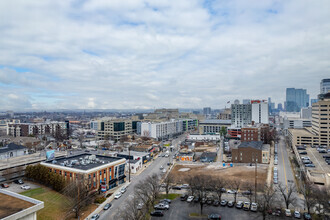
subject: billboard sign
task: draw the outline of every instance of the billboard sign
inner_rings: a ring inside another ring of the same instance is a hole
[[[55,158],[55,150],[49,150],[51,151],[47,151],[46,154],[46,160],[54,160]]]

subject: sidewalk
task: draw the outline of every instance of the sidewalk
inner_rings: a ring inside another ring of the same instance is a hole
[[[275,146],[274,141],[271,147],[270,158],[270,162],[268,168],[267,180],[266,181],[268,187],[271,186],[272,182],[273,171],[274,165],[274,150]]]

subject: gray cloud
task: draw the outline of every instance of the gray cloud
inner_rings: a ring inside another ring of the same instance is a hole
[[[329,76],[330,58],[330,3],[326,1],[291,1],[287,2],[269,1],[211,1],[209,5],[200,0],[170,1],[110,1],[92,0],[83,2],[77,1],[0,1],[0,30],[2,34],[0,41],[0,84],[2,109],[96,108],[208,107],[223,108],[228,100],[247,98],[256,98],[265,99],[270,96],[277,102],[284,102],[286,87],[306,88],[313,98],[317,96],[320,80]]]

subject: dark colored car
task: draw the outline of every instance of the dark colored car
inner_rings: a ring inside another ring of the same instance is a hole
[[[202,198],[202,201],[201,201],[204,205],[206,203],[207,199],[206,198]]]
[[[208,198],[206,202],[207,205],[212,205],[213,203],[213,199],[209,198]]]
[[[99,219],[100,215],[98,214],[96,214],[92,216],[91,219],[91,220],[95,220]]]
[[[245,190],[247,191],[242,192],[242,195],[251,195],[253,193],[249,190]]]
[[[330,155],[324,155],[323,158],[325,158],[330,159]]]
[[[182,195],[180,198],[181,201],[186,201],[188,197],[188,195]]]
[[[107,203],[104,207],[104,208],[102,209],[107,210],[112,206],[111,203]]]
[[[305,164],[305,167],[310,167],[314,168],[316,166],[313,164]]]
[[[306,212],[303,214],[304,219],[307,220],[311,220],[312,218],[310,214]]]
[[[155,216],[162,217],[164,215],[162,211],[158,210],[156,210],[150,213],[151,216]]]
[[[10,186],[8,184],[4,183],[0,185],[2,186],[0,187],[4,188],[8,188]]]
[[[234,201],[229,201],[227,204],[227,206],[231,208],[234,207],[235,203]]]
[[[281,216],[282,210],[281,212],[281,208],[277,207],[275,210],[274,209],[272,214],[276,216]]]
[[[303,152],[299,152],[299,154],[303,155],[307,155],[307,152],[305,151],[301,151]]]
[[[173,186],[172,189],[175,190],[181,190],[181,186]]]
[[[195,204],[196,203],[199,202],[200,199],[197,195],[194,199]]]
[[[208,220],[221,220],[221,216],[218,214],[209,214],[208,216]]]
[[[17,179],[19,180],[14,180],[14,183],[19,184],[24,184],[23,180],[21,179]]]
[[[220,205],[220,201],[219,200],[215,200],[213,203],[213,206],[219,206]]]

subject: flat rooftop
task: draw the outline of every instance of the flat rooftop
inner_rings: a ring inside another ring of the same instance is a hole
[[[142,156],[140,157],[145,156],[150,154],[147,152],[133,151],[131,149],[130,154],[132,156]],[[124,152],[120,152],[116,155],[124,155],[128,156],[129,154],[129,152],[127,151],[122,151]]]
[[[200,124],[231,124],[231,120],[227,120],[217,119],[219,120],[215,119],[209,119],[205,120],[199,123]]]
[[[58,158],[54,160],[50,161],[45,161],[44,163],[61,166],[66,167],[83,170],[87,170],[95,168],[107,164],[123,159],[124,158],[105,156],[101,155],[87,154],[81,154],[79,155],[72,156],[70,157]]]
[[[36,212],[44,207],[44,203],[41,201],[31,198],[12,192],[5,190],[1,190],[0,188],[0,219],[18,219],[28,215],[34,212]]]
[[[291,132],[291,133],[296,135],[297,136],[302,136],[311,137],[315,135],[308,129],[304,128],[300,128],[298,129],[289,129],[287,130]]]
[[[6,217],[11,215],[28,208],[34,206],[35,204],[29,202],[21,199],[4,194],[0,193],[0,202],[1,200],[0,207],[0,219],[2,219]]]

